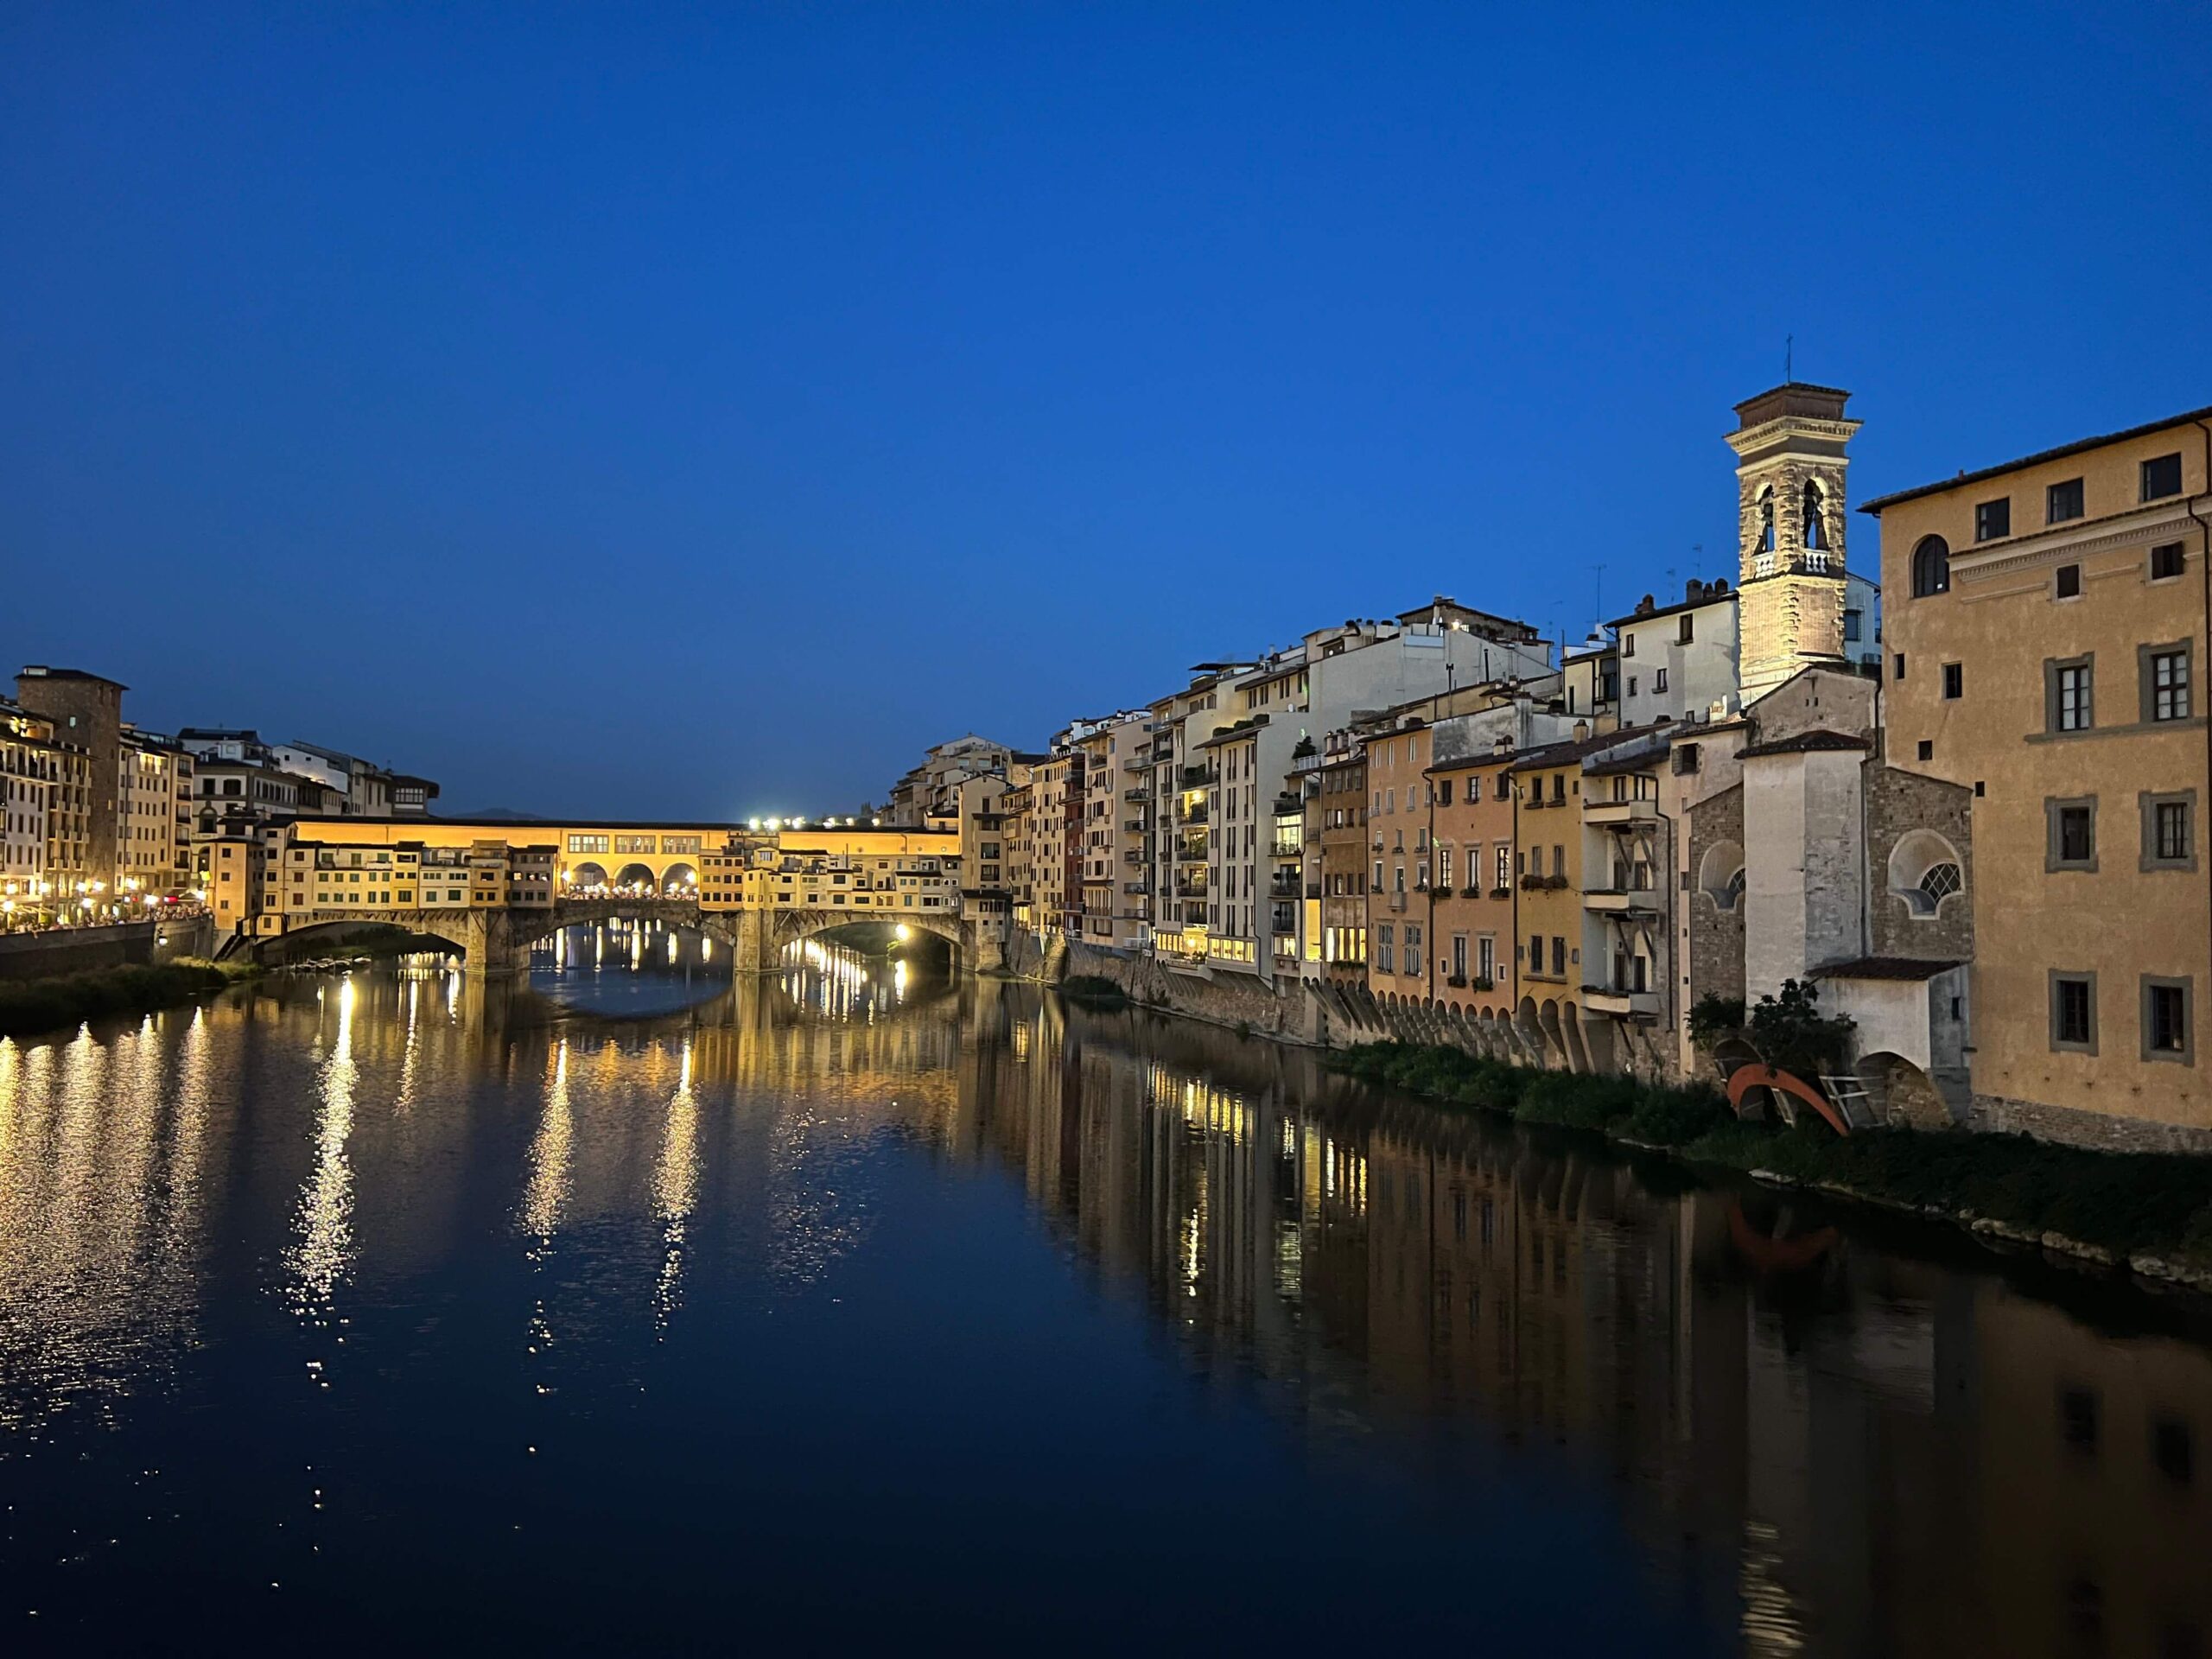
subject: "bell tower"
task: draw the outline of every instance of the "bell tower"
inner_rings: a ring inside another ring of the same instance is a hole
[[[1740,425],[1726,439],[1738,457],[1739,505],[1739,677],[1743,698],[1747,704],[1809,664],[1844,663],[1846,450],[1861,423],[1844,416],[1847,391],[1792,381],[1735,405]]]

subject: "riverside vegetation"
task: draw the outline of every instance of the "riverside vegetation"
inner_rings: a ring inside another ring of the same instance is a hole
[[[258,973],[258,969],[240,964],[224,965],[188,958],[161,965],[124,965],[69,975],[17,982],[0,982],[0,1036],[31,1035],[73,1027],[89,1019],[119,1014],[145,1014],[175,1006]]]
[[[1711,1088],[1648,1084],[1630,1077],[1539,1071],[1481,1058],[1454,1048],[1386,1042],[1358,1046],[1331,1058],[1340,1071],[1450,1104],[1502,1113],[1521,1122],[1586,1130],[1700,1165],[1751,1173],[1958,1223],[1985,1235],[2042,1244],[2066,1254],[2212,1290],[2212,1157],[2171,1154],[2120,1154],[2060,1146],[2010,1135],[1883,1128],[1840,1136],[1808,1113],[1796,1126],[1740,1120]]]

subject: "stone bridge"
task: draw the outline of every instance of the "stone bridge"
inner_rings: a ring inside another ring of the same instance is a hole
[[[739,974],[757,975],[777,971],[785,946],[828,931],[858,925],[895,925],[945,940],[960,968],[995,967],[1002,958],[1002,939],[962,918],[937,914],[868,915],[840,909],[709,907],[690,895],[594,895],[563,897],[551,905],[328,909],[291,913],[285,932],[257,938],[249,948],[261,960],[315,953],[314,939],[346,925],[389,925],[438,938],[461,952],[468,967],[491,977],[527,972],[533,947],[562,929],[622,919],[653,921],[696,931],[728,951]]]

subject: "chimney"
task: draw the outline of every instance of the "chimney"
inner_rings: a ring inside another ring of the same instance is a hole
[[[1586,741],[1590,735],[1590,727],[1587,720],[1577,720],[1572,729],[1573,740],[1578,742]]]

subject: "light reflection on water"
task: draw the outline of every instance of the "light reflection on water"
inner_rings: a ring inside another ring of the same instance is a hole
[[[310,1611],[367,1644],[441,1618],[449,1637],[643,1647],[719,1642],[738,1595],[748,1631],[788,1645],[846,1645],[909,1630],[918,1612],[1010,1641],[1053,1618],[1058,1645],[1238,1646],[1402,1637],[1567,1652],[2182,1654],[2205,1650],[2212,1366],[2196,1317],[2034,1267],[2007,1272],[1932,1233],[1897,1239],[1766,1194],[1678,1190],[1578,1142],[1547,1142],[1346,1086],[1304,1055],[1137,1014],[1084,1015],[1015,986],[944,983],[825,947],[659,1018],[613,987],[614,1023],[448,972],[296,982],[54,1044],[0,1043],[0,1590],[92,1647],[173,1640],[162,1610],[190,1606],[243,1644]],[[667,944],[616,937],[595,973],[667,975]]]

